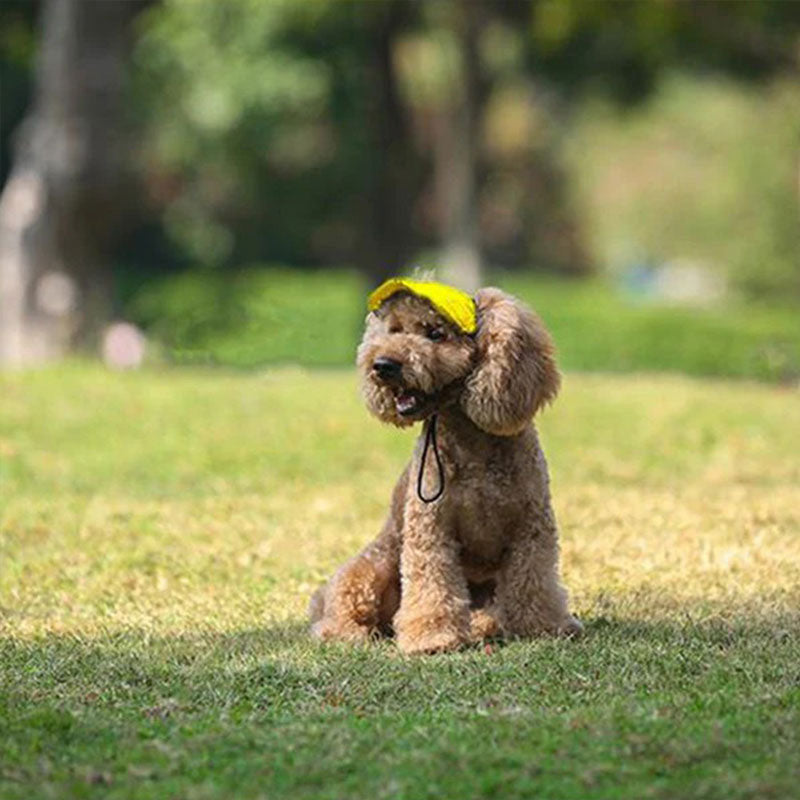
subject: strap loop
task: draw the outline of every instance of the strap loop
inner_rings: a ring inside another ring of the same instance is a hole
[[[417,480],[417,494],[420,500],[425,503],[431,503],[439,499],[443,494],[445,487],[445,476],[443,467],[438,449],[436,435],[437,415],[433,415],[430,419],[427,427],[425,439]],[[438,487],[435,493],[431,497],[426,497],[423,493],[423,480],[427,457],[428,450],[431,444],[432,444],[438,475]]]

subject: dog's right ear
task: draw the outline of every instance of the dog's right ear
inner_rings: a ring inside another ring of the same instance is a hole
[[[475,298],[478,318],[476,366],[468,378],[460,401],[462,409],[479,428],[494,435],[513,435],[521,432],[542,405],[553,400],[560,386],[560,376],[555,362],[553,342],[542,321],[529,309],[510,296],[497,289],[490,288],[479,291]]]

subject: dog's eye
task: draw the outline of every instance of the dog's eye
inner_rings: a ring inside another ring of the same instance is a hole
[[[438,328],[430,328],[426,330],[426,335],[429,340],[434,341],[440,341],[446,339],[446,334],[442,329]]]

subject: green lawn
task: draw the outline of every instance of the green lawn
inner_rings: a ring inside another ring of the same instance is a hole
[[[800,377],[800,314],[796,306],[768,307],[735,303],[707,310],[664,306],[634,301],[599,280],[567,281],[527,274],[496,274],[489,280],[526,300],[541,314],[556,338],[563,367],[576,370],[681,372],[701,376],[720,376],[796,383]],[[241,368],[291,362],[319,366],[350,366],[365,314],[364,301],[368,288],[354,272],[330,270],[311,272],[273,268],[246,270],[231,274],[191,272],[144,287],[129,304],[128,315],[145,326],[161,344],[167,360],[185,364],[222,364]]]
[[[362,648],[315,644],[305,635],[305,603],[316,583],[378,530],[393,481],[411,448],[412,434],[383,428],[363,411],[352,370],[309,372],[296,368],[244,374],[195,370],[108,374],[98,367],[76,364],[34,372],[0,375],[0,798],[479,798],[800,798],[800,404],[796,388],[680,378],[567,374],[561,399],[540,420],[562,532],[564,574],[588,633],[580,642],[540,640],[428,658],[403,658],[389,641]]]

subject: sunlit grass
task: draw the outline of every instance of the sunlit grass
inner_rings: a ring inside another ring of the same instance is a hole
[[[243,376],[216,372],[146,372],[114,376],[90,366],[70,365],[35,373],[0,375],[0,795],[4,797],[486,797],[793,797],[800,763],[800,406],[796,390],[668,377],[567,376],[561,399],[540,419],[562,534],[564,575],[588,634],[582,642],[530,641],[429,659],[402,658],[390,642],[359,648],[315,645],[304,633],[307,595],[330,570],[378,531],[394,481],[411,448],[412,434],[383,428],[364,412],[351,370],[324,373],[285,369]]]

